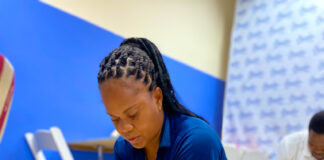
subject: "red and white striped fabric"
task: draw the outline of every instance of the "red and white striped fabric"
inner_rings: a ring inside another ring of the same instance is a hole
[[[5,128],[12,100],[14,87],[14,72],[13,68],[11,64],[4,56],[0,54],[0,141],[1,143],[2,138]]]

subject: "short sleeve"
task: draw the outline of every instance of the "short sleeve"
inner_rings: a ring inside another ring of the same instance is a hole
[[[133,159],[132,154],[131,152],[130,154],[130,150],[125,141],[122,137],[119,137],[116,141],[114,145],[114,155],[116,160],[129,160]]]
[[[186,134],[188,135],[183,136],[178,150],[177,151],[177,160],[195,160],[199,159],[204,160],[204,159],[213,160],[226,160],[226,156],[223,147],[219,138],[216,133],[216,132],[211,131],[211,129],[207,128],[197,128],[190,132]]]

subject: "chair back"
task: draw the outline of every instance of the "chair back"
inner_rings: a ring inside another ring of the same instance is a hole
[[[0,144],[5,130],[6,124],[11,106],[12,99],[13,95],[14,87],[14,70],[10,62],[1,54],[0,55]]]
[[[27,133],[25,134],[25,138],[32,153],[35,159],[36,160],[46,160],[46,158],[42,150],[46,149],[58,151],[62,159],[63,160],[73,160],[73,158],[69,148],[60,129],[57,127],[51,127],[50,130],[39,130],[34,133]]]

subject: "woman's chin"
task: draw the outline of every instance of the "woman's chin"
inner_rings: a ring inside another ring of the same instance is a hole
[[[131,143],[132,146],[137,149],[143,149],[144,147],[144,145],[138,144],[133,144]]]
[[[140,136],[133,138],[130,140],[127,141],[135,148],[138,149],[144,148],[144,146],[145,146],[143,142],[143,138]]]

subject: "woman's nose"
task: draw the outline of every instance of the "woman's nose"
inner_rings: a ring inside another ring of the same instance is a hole
[[[122,122],[119,127],[120,132],[125,133],[129,132],[134,128],[132,124],[131,123],[123,122]]]

